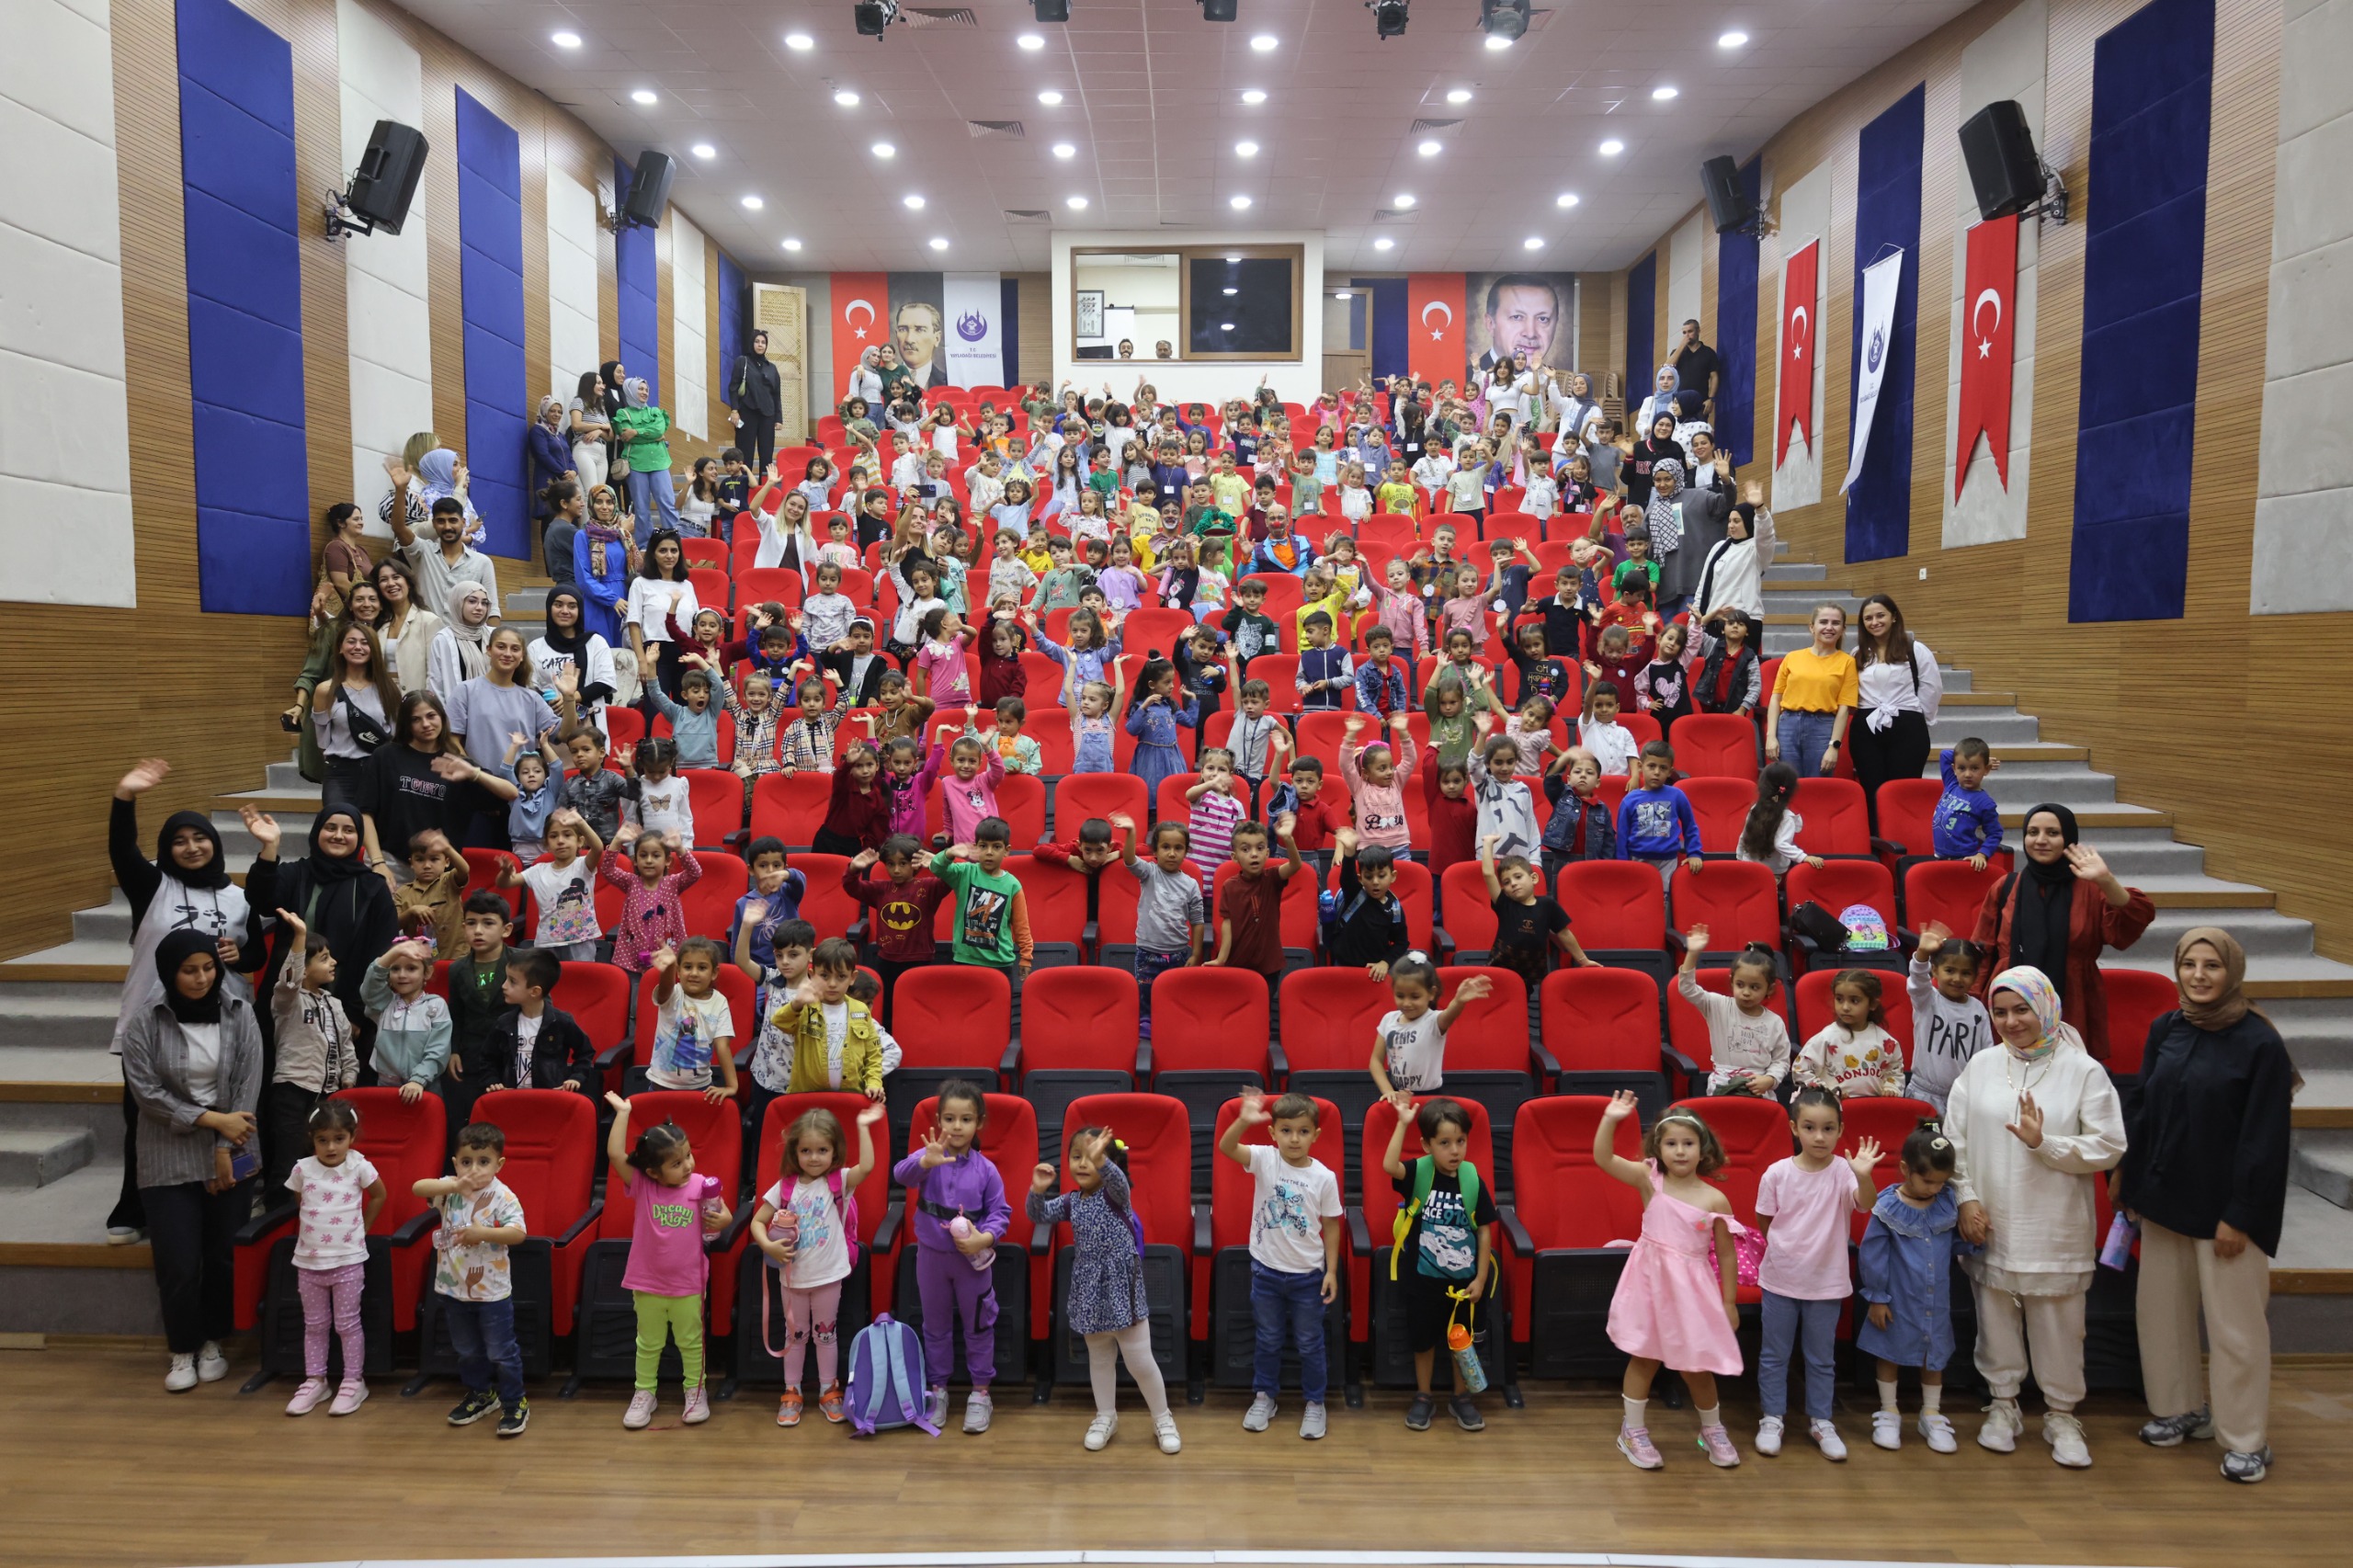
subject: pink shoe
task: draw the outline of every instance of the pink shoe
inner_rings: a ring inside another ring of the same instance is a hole
[[[1635,1467],[1648,1471],[1663,1469],[1664,1460],[1651,1439],[1646,1428],[1621,1428],[1617,1438],[1617,1447]]]
[[[1739,1454],[1725,1427],[1721,1425],[1701,1427],[1697,1443],[1706,1453],[1711,1463],[1720,1468],[1735,1468],[1741,1462]]]
[[[625,1429],[639,1430],[649,1426],[656,1407],[656,1393],[650,1390],[638,1390],[633,1392],[631,1400],[624,1415],[623,1423]]]
[[[342,1416],[354,1413],[369,1398],[369,1390],[364,1381],[357,1378],[345,1380],[338,1388],[329,1409],[330,1416]]]
[[[688,1425],[700,1424],[709,1420],[711,1415],[704,1385],[698,1383],[686,1392],[681,1421]]]
[[[290,1416],[300,1416],[309,1414],[327,1394],[330,1385],[324,1377],[304,1379],[286,1406],[286,1414]]]

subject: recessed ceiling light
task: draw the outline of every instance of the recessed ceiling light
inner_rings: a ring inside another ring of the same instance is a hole
[[[1669,101],[1678,97],[1678,89],[1670,85],[1663,85],[1653,89],[1650,96],[1655,101]]]
[[[1225,296],[1231,297],[1238,294],[1238,288],[1227,287],[1222,290],[1222,293]]]
[[[1529,236],[1523,243],[1524,249],[1532,251],[1543,248],[1544,241],[1539,236]]]
[[[885,142],[872,144],[871,153],[878,158],[888,159],[894,157],[896,149],[893,144]]]
[[[1243,258],[1238,255],[1227,255],[1222,258],[1229,264],[1238,264]]]
[[[1415,204],[1415,198],[1409,193],[1400,193],[1392,199],[1392,206],[1401,210],[1411,210]]]
[[[911,210],[922,210],[926,204],[925,198],[917,194],[909,194],[903,199],[904,205]]]
[[[1336,290],[1334,295],[1335,300],[1346,301],[1353,297],[1349,290]]]
[[[1599,144],[1598,151],[1603,156],[1615,156],[1624,152],[1624,143],[1620,141],[1613,138],[1603,142]]]
[[[944,237],[934,237],[928,241],[928,247],[936,252],[944,251],[949,248],[949,241]]]
[[[744,208],[752,210],[760,210],[764,206],[764,199],[756,194],[747,194],[741,199],[741,202]]]
[[[700,159],[708,160],[716,157],[716,148],[708,142],[698,142],[690,149],[694,155]]]
[[[1088,199],[1083,196],[1074,196],[1067,199],[1066,205],[1073,210],[1083,210],[1088,207]]]
[[[1229,332],[1234,330],[1234,324],[1231,323],[1222,323],[1221,325],[1221,330]]]
[[[1450,104],[1459,105],[1471,101],[1473,96],[1471,90],[1459,88],[1449,91],[1446,96],[1446,101]]]
[[[1488,34],[1484,40],[1484,47],[1491,51],[1500,51],[1511,48],[1513,40],[1495,34]]]
[[[1722,34],[1717,40],[1718,47],[1728,50],[1737,49],[1745,45],[1749,40],[1749,36],[1743,31],[1733,30]]]
[[[859,96],[856,91],[845,88],[837,91],[834,94],[834,101],[840,107],[856,107],[860,101]]]
[[[1260,151],[1257,142],[1245,140],[1235,144],[1234,150],[1237,155],[1245,158],[1253,157]]]
[[[1256,51],[1264,52],[1270,51],[1278,47],[1279,41],[1273,35],[1261,34],[1253,37],[1250,41],[1250,48]]]
[[[1039,103],[1049,107],[1059,106],[1063,100],[1063,96],[1061,92],[1051,89],[1039,92],[1037,96]]]
[[[1266,102],[1267,96],[1264,90],[1251,89],[1242,93],[1242,101],[1248,105],[1258,105]]]
[[[1441,143],[1433,138],[1420,142],[1416,149],[1420,156],[1428,157],[1437,155],[1441,149]]]
[[[788,48],[796,51],[805,51],[813,48],[813,40],[811,35],[801,32],[786,34],[784,40]]]
[[[1393,248],[1394,243],[1393,239],[1384,236],[1374,240],[1373,244],[1376,250],[1384,252]]]
[[[1051,150],[1055,157],[1062,159],[1068,159],[1074,156],[1076,149],[1073,143],[1062,142],[1054,145]]]
[[[570,50],[580,48],[583,42],[581,36],[575,32],[566,30],[555,32],[551,36],[551,41],[560,48]]]
[[[631,96],[633,102],[642,106],[649,106],[658,102],[658,95],[651,89],[641,88],[631,91]]]
[[[783,249],[789,252],[797,252],[801,249],[801,242],[796,238],[787,238],[781,242]]]
[[[1556,199],[1556,206],[1564,209],[1574,208],[1578,205],[1580,198],[1574,192],[1564,192]]]
[[[1029,33],[1018,36],[1017,42],[1022,50],[1034,51],[1044,49],[1045,40],[1042,36],[1035,33]]]
[[[1238,195],[1231,199],[1230,206],[1236,210],[1246,210],[1253,204],[1250,197]]]

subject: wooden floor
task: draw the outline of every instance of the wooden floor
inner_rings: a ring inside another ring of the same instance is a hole
[[[1871,1449],[1863,1413],[1841,1410],[1851,1461],[1829,1465],[1802,1438],[1771,1461],[1749,1451],[1755,1412],[1745,1390],[1730,1413],[1745,1462],[1718,1473],[1691,1445],[1692,1415],[1653,1408],[1667,1470],[1637,1473],[1614,1452],[1615,1390],[1533,1384],[1519,1413],[1489,1400],[1487,1432],[1406,1431],[1401,1395],[1372,1393],[1361,1412],[1334,1406],[1331,1437],[1314,1447],[1297,1439],[1295,1401],[1267,1435],[1243,1434],[1237,1397],[1177,1409],[1186,1450],[1163,1457],[1137,1404],[1107,1453],[1081,1450],[1090,1403],[1066,1391],[1043,1410],[1007,1399],[986,1437],[897,1434],[860,1443],[816,1420],[792,1433],[775,1428],[773,1402],[746,1394],[699,1428],[682,1428],[670,1394],[649,1432],[622,1431],[623,1390],[535,1399],[528,1434],[501,1443],[486,1423],[457,1432],[443,1425],[450,1384],[405,1401],[390,1381],[352,1418],[283,1416],[287,1383],[240,1397],[235,1377],[176,1397],[162,1392],[160,1352],[63,1347],[0,1357],[0,1564],[287,1563],[355,1560],[1112,1549],[1620,1551],[1770,1558],[2027,1563],[2346,1563],[2353,1536],[2353,1366],[2283,1367],[2276,1381],[2272,1439],[2280,1461],[2262,1487],[2222,1482],[2213,1444],[2153,1451],[2132,1438],[2142,1411],[2105,1397],[2086,1412],[2096,1469],[2062,1471],[2034,1436],[2006,1459],[1974,1448],[1975,1409],[1961,1408],[1962,1451],[1934,1457],[1912,1435],[1897,1455]]]

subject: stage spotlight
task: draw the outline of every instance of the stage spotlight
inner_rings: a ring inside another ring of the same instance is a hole
[[[1507,41],[1518,40],[1527,30],[1529,18],[1529,0],[1482,0],[1481,27],[1491,38],[1499,38]]]
[[[1375,16],[1378,38],[1384,40],[1404,36],[1406,32],[1408,21],[1408,0],[1366,0],[1367,6]]]

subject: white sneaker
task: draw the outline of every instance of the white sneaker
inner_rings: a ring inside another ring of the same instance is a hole
[[[1833,1461],[1843,1462],[1847,1457],[1847,1448],[1832,1422],[1824,1418],[1810,1421],[1809,1435],[1820,1449],[1825,1458]]]
[[[961,1431],[967,1435],[983,1435],[990,1429],[993,1417],[993,1398],[988,1389],[975,1389],[968,1397]]]
[[[195,1356],[188,1353],[173,1353],[165,1385],[168,1392],[185,1392],[195,1387],[199,1381]]]
[[[1949,1454],[1957,1451],[1957,1441],[1954,1429],[1949,1420],[1939,1411],[1924,1411],[1918,1418],[1917,1429],[1933,1453]]]
[[[1155,1439],[1162,1452],[1172,1455],[1179,1453],[1182,1444],[1172,1411],[1164,1411],[1154,1418]]]
[[[142,1228],[131,1226],[108,1226],[106,1232],[106,1244],[110,1246],[117,1246],[135,1244],[146,1239],[146,1232]]]
[[[1256,1392],[1244,1418],[1243,1428],[1249,1432],[1262,1432],[1267,1429],[1278,1407],[1274,1397],[1264,1392]]]
[[[1882,1409],[1873,1413],[1871,1440],[1874,1446],[1882,1449],[1893,1451],[1900,1449],[1902,1420],[1898,1410]]]
[[[2080,1421],[2071,1414],[2055,1412],[2045,1415],[2042,1437],[2052,1446],[2054,1461],[2066,1468],[2078,1469],[2090,1468],[2092,1460]]]
[[[657,1397],[654,1391],[640,1390],[633,1392],[631,1400],[625,1412],[622,1424],[627,1430],[642,1430],[649,1426],[656,1408]]]
[[[199,1380],[204,1382],[216,1381],[227,1377],[230,1365],[216,1341],[206,1341],[198,1354],[196,1368]]]
[[[1781,1449],[1784,1427],[1784,1423],[1781,1417],[1767,1415],[1760,1420],[1754,1444],[1756,1453],[1766,1457],[1777,1457]]]
[[[1299,1435],[1302,1439],[1316,1440],[1325,1437],[1327,1428],[1325,1405],[1319,1403],[1310,1403],[1304,1406]]]
[[[1098,1414],[1090,1424],[1085,1435],[1084,1447],[1088,1451],[1100,1451],[1107,1447],[1118,1426],[1118,1416],[1114,1414]]]
[[[1996,1399],[1986,1408],[1986,1419],[1978,1432],[1976,1440],[1981,1447],[1995,1452],[2008,1453],[2015,1451],[2018,1438],[2023,1431],[2023,1421],[2015,1399]]]
[[[927,1390],[926,1397],[926,1415],[931,1426],[942,1431],[946,1428],[950,1404],[950,1393],[944,1384]]]

